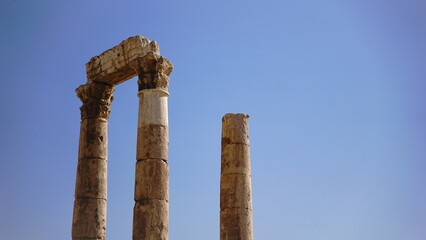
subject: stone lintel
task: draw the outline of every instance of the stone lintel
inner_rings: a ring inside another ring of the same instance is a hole
[[[138,66],[141,58],[150,53],[156,55],[160,55],[160,50],[157,43],[141,36],[135,36],[121,42],[121,43],[97,56],[92,57],[90,61],[86,65],[87,82],[101,82],[112,86],[123,82],[137,75],[138,75]]]

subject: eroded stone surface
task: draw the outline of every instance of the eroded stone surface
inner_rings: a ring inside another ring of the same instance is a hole
[[[145,239],[160,240],[168,238],[168,168],[167,160],[168,156],[168,113],[167,104],[169,76],[174,66],[165,58],[160,55],[157,43],[140,36],[136,36],[127,39],[118,45],[91,59],[86,65],[87,83],[76,89],[77,94],[83,103],[81,110],[81,121],[79,151],[72,234],[74,240],[105,239],[107,176],[107,123],[110,113],[110,106],[113,99],[113,86],[121,83],[137,75],[140,104],[138,127],[137,158],[136,170],[133,239]]]
[[[221,174],[239,173],[242,174],[250,175],[250,161],[241,161],[241,159],[250,159],[250,150],[248,145],[244,144],[222,144],[221,151]]]
[[[165,161],[156,159],[148,159],[150,160],[138,161],[136,164],[136,181],[135,186],[138,186],[135,189],[135,201],[139,201],[145,199],[156,199],[169,200],[168,172],[169,174],[168,165]]]
[[[160,56],[151,53],[139,59],[139,73],[138,88],[139,104],[137,144],[137,158],[135,184],[135,198],[133,232],[133,240],[143,240],[150,239],[154,240],[163,239],[168,239],[168,203],[169,171],[167,162],[168,160],[168,113],[167,100],[169,95],[167,91],[169,79],[168,77],[172,70],[172,65],[168,60]]]
[[[112,101],[114,89],[110,86],[100,83],[88,83],[79,87],[76,91],[83,104],[81,108],[81,120],[78,160],[75,195],[73,219],[72,234],[72,239],[105,239],[106,217],[107,179],[107,149],[108,145],[107,122],[110,113],[109,109]]]
[[[252,203],[251,182],[251,178],[249,175],[241,174],[222,174],[220,184],[220,209],[233,208],[237,208],[252,209]]]
[[[230,208],[228,209],[221,210],[220,215],[220,220],[221,224],[220,228],[220,240],[253,240],[253,230],[252,215],[252,211],[250,210],[239,208]]]
[[[252,199],[251,184],[250,161],[249,141],[248,120],[248,115],[244,114],[226,114],[222,119],[222,137],[221,160],[220,198],[220,240],[253,240],[252,217]]]
[[[138,78],[139,91],[146,89],[162,89],[167,91],[168,86],[169,82],[169,76],[172,71],[173,67],[170,61],[163,57],[152,53],[148,53],[145,57],[139,58],[138,66],[139,66],[138,73],[139,71],[139,80]]]
[[[153,200],[145,200],[137,201],[134,206],[133,225],[133,240],[168,240],[168,202],[164,200],[151,199]]]
[[[141,36],[135,36],[129,38],[118,45],[108,50],[97,56],[92,57],[90,61],[86,65],[87,82],[102,82],[113,86],[125,81],[135,76],[139,73],[138,71],[140,58],[143,57],[149,53],[156,55],[160,54],[160,50],[157,43]]]
[[[246,114],[237,113],[239,114],[227,114],[223,116],[222,121],[222,144],[234,143],[235,144],[240,143],[249,145],[249,141],[248,120],[249,116]]]
[[[78,165],[76,183],[76,187],[75,196],[79,198],[92,198],[107,199],[107,161],[100,159],[80,159]]]
[[[80,107],[81,113],[81,119],[101,118],[108,119],[110,114],[110,106],[113,100],[113,96],[114,88],[108,85],[100,83],[86,83],[86,84],[79,86],[76,90],[77,95],[84,104]]]
[[[106,120],[97,118],[99,119],[84,119],[81,121],[80,130],[79,150],[78,159],[106,159],[108,154],[108,133],[107,129],[108,125]]]
[[[74,203],[73,224],[72,233],[73,239],[77,239],[81,238],[85,239],[90,238],[100,239],[105,240],[106,212],[106,199],[101,199],[85,198],[83,199],[76,199]]]
[[[137,160],[154,159],[161,159],[167,162],[168,156],[168,142],[169,144],[168,135],[168,127],[163,125],[148,124],[150,125],[145,125],[138,128],[137,141]]]

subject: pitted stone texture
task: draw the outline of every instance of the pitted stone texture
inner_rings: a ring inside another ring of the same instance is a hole
[[[249,140],[248,121],[249,116],[246,114],[230,114],[230,113],[223,116],[222,121],[222,144],[228,144],[232,143],[237,144],[249,144]]]
[[[92,198],[107,199],[107,161],[99,159],[80,159],[78,165],[76,183],[75,198]]]
[[[244,209],[238,208],[227,209],[221,210],[220,215],[220,223],[221,221],[220,230],[220,240],[253,240],[253,235],[252,214],[251,210]]]
[[[158,54],[150,53],[143,57],[144,58],[139,58],[138,67],[139,76],[138,83],[139,87],[139,91],[146,89],[158,89],[167,90],[169,82],[169,76],[173,69],[173,66],[170,61],[163,57]]]
[[[157,55],[161,54],[157,43],[141,36],[135,36],[129,38],[118,45],[108,50],[97,56],[91,58],[91,59],[86,65],[87,82],[103,82],[110,85],[116,85],[129,79],[137,75],[139,62],[141,58],[150,53]]]
[[[162,160],[154,159],[148,159],[150,160],[138,161],[136,164],[136,171],[135,194],[135,201],[146,199],[159,199],[168,200],[169,196],[168,174],[169,172],[168,168],[168,164]]]
[[[101,118],[108,119],[110,114],[110,106],[113,100],[113,96],[114,88],[108,85],[100,83],[88,83],[79,86],[76,90],[77,95],[84,104],[80,107],[81,113],[81,120],[86,119]]]
[[[74,203],[73,223],[73,227],[72,232],[73,239],[105,239],[106,213],[106,199],[98,199],[86,198],[84,199],[76,199]]]
[[[222,119],[221,175],[220,182],[220,240],[253,240],[252,227],[252,201],[250,163],[249,140],[248,115],[244,114],[226,114]]]
[[[81,86],[76,90],[78,96],[82,101],[84,105],[80,108],[82,118],[80,130],[78,161],[75,195],[72,235],[72,239],[105,239],[106,215],[107,181],[107,165],[108,145],[107,122],[110,112],[110,107],[113,97],[112,95],[114,90],[112,87],[101,83],[88,83]]]
[[[167,90],[169,82],[169,76],[174,66],[165,58],[156,53],[147,53],[145,56],[138,58],[135,67],[138,73],[139,105],[137,144],[137,151],[136,155],[137,161],[135,195],[135,200],[133,228],[133,239],[145,239],[155,240],[168,239],[168,167],[167,163],[168,155],[168,114],[167,101],[168,95]]]
[[[168,98],[169,94],[165,91],[160,89],[145,89],[138,92],[139,100],[138,125],[139,127],[144,125],[153,124],[168,126]]]
[[[248,145],[244,144],[222,144],[221,157],[221,174],[227,174],[236,173],[250,175],[250,161],[242,161],[242,159],[250,159],[250,150]]]
[[[133,240],[168,240],[168,202],[164,200],[142,200],[136,202],[134,207],[133,230]]]
[[[249,175],[241,174],[222,174],[220,184],[220,209],[233,208],[237,208],[252,209],[252,202],[251,183],[251,179]]]
[[[156,159],[161,159],[167,162],[168,156],[168,126],[149,124],[151,125],[145,125],[138,128],[137,141],[137,160]]]
[[[84,119],[81,121],[80,130],[79,150],[78,159],[107,159],[108,151],[108,130],[107,132],[108,124],[104,119]]]

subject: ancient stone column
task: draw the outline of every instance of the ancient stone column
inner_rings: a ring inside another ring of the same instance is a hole
[[[168,88],[169,76],[172,70],[172,65],[167,59],[155,54],[147,54],[145,57],[140,59],[139,68],[139,78],[138,82],[139,90],[138,94],[139,98],[139,111],[138,122],[136,164],[135,183],[133,226],[133,240],[168,240],[169,183],[168,150],[168,109],[167,104],[169,93],[167,92]]]
[[[107,147],[108,143],[107,126],[110,113],[110,107],[113,97],[114,87],[101,83],[96,83],[92,82],[81,86],[76,89],[77,94],[83,103],[81,110],[81,121],[79,145],[77,174],[76,179],[75,196],[72,229],[72,239],[76,240],[105,239],[106,219],[107,183]]]
[[[221,156],[220,202],[220,240],[252,240],[253,237],[251,178],[249,140],[248,119],[248,115],[244,114],[226,114],[222,119],[222,133]]]

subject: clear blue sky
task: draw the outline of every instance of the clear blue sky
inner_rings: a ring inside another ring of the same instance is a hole
[[[80,101],[73,90],[86,81],[85,62],[132,35],[142,35],[159,42],[162,54],[175,65],[170,82],[169,114],[170,130],[170,240],[219,240],[219,194],[221,117],[227,112],[243,112],[250,115],[254,232],[256,240],[425,240],[426,234],[426,0],[310,0],[290,1],[276,0],[254,1],[233,0],[197,1],[108,1],[0,0],[0,69],[1,77],[0,100],[0,239],[70,239],[80,119]],[[138,97],[136,79],[117,86],[109,126],[109,173],[107,239],[131,239]]]

